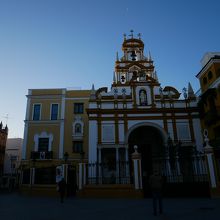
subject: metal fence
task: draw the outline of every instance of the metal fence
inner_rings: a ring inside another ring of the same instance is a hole
[[[208,182],[207,168],[205,159],[205,155],[201,153],[198,153],[193,155],[185,157],[176,156],[172,158],[168,157],[156,158],[152,158],[152,167],[159,167],[161,173],[166,179],[166,183],[175,183],[198,182]],[[132,163],[128,161],[119,161],[113,164],[99,163],[91,163],[87,164],[87,184],[128,184],[133,183],[133,170]],[[144,167],[142,167],[142,171],[144,171]],[[148,173],[148,177],[149,175],[152,173]]]
[[[129,166],[129,162],[127,161],[119,161],[113,164],[105,163],[90,163],[87,165],[88,173],[87,184],[128,184],[130,183]]]

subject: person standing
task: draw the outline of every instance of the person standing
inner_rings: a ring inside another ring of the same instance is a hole
[[[162,214],[163,212],[162,195],[162,191],[164,183],[163,177],[160,175],[159,171],[155,170],[153,174],[150,176],[149,180],[149,184],[152,192],[153,204],[153,212],[156,217],[157,213],[158,206],[159,204],[159,213]]]

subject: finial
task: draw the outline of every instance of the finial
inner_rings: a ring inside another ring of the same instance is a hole
[[[187,89],[185,87],[182,89],[184,98],[187,99]]]
[[[90,95],[90,99],[92,100],[96,99],[95,90],[94,84],[92,84],[91,94]]]
[[[95,88],[93,83],[92,86],[92,91],[95,91]]]
[[[113,83],[116,83],[116,78],[114,70],[113,73]]]
[[[6,123],[5,130],[7,134],[8,132],[8,127]]]
[[[157,71],[155,69],[154,74],[154,78],[157,82],[158,80]]]
[[[116,52],[116,61],[119,61],[118,52]]]
[[[191,85],[189,81],[188,86],[188,97],[191,98],[195,98],[195,94]]]
[[[152,60],[150,50],[149,53],[149,58],[148,58],[150,62]]]
[[[126,34],[124,32],[123,37],[124,35],[124,40],[126,40]]]
[[[133,32],[135,31],[131,30],[130,29],[131,35],[130,33],[129,37],[130,35],[133,40]]]
[[[140,41],[141,39],[141,33],[138,33],[138,37]]]

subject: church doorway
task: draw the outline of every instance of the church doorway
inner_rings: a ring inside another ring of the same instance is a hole
[[[154,168],[155,169],[160,169],[161,171],[161,163],[160,165],[161,158],[163,158],[165,154],[165,149],[163,141],[163,137],[160,130],[156,128],[157,127],[143,125],[133,129],[129,135],[128,139],[130,168],[131,178],[133,178],[132,175],[132,163],[131,156],[134,151],[134,145],[138,145],[138,151],[141,155],[142,159],[142,174],[144,195],[149,197],[150,193],[148,181],[149,177],[152,173]]]

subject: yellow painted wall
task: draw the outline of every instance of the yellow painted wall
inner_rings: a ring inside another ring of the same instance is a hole
[[[202,75],[200,78],[200,84],[202,93],[204,93],[207,89],[211,88],[211,86],[216,80],[220,78],[220,63],[213,63]],[[209,137],[210,140],[215,138],[214,133],[214,128],[220,126],[220,120],[217,121],[208,127],[206,126],[205,125],[203,120],[201,120],[201,124],[203,129],[205,128],[208,129]],[[217,95],[215,99],[215,105],[219,112],[220,110],[220,88],[217,88]],[[204,105],[204,109],[206,113],[207,112],[210,110],[208,103],[206,104],[208,105]],[[213,77],[210,79],[209,80],[208,75],[211,70]],[[205,76],[207,79],[207,84],[204,84],[203,80],[204,78]]]
[[[53,135],[52,149],[53,153],[53,157],[54,159],[58,158],[59,141],[60,137],[60,127],[59,123],[56,123],[52,124],[33,124],[29,125],[28,135],[27,148],[27,158],[30,159],[31,150],[32,152],[34,149],[34,136],[35,134],[39,134],[39,135],[43,132],[52,133]]]
[[[66,94],[62,94],[63,89],[39,89],[35,90],[31,90],[31,95],[27,96],[30,98],[30,109],[28,134],[27,145],[27,159],[30,159],[31,151],[35,150],[34,149],[34,134],[40,134],[43,132],[52,133],[54,137],[52,144],[53,159],[58,159],[59,155],[60,133],[60,120],[50,120],[51,112],[51,103],[59,103],[59,112],[58,119],[62,118],[61,117],[61,112],[62,96],[65,95],[65,108],[64,131],[64,152],[69,152],[69,159],[80,159],[80,153],[73,153],[72,144],[73,140],[72,133],[73,135],[72,126],[73,122],[76,115],[80,115],[84,123],[83,149],[85,153],[85,159],[88,155],[88,118],[86,110],[88,106],[89,97],[91,92],[90,90],[65,90]],[[34,104],[41,104],[41,117],[39,121],[33,121],[33,108]],[[74,103],[84,103],[84,110],[83,114],[74,114]]]
[[[88,107],[89,96],[91,91],[89,90],[80,90],[76,91],[68,91],[66,97],[69,97],[66,101],[65,112],[65,123],[64,148],[64,152],[68,152],[69,153],[69,157],[73,159],[77,159],[81,158],[79,153],[74,153],[72,147],[73,138],[72,137],[73,129],[72,125],[74,121],[76,115],[81,116],[84,123],[84,127],[83,146],[83,150],[85,153],[85,158],[87,157],[88,153],[88,118],[86,110]],[[84,105],[84,110],[83,114],[74,114],[74,103],[83,103]]]
[[[202,92],[205,92],[216,79],[220,77],[220,76],[218,76],[220,68],[220,63],[216,63],[214,64],[203,73],[199,81],[200,81],[200,85]],[[208,74],[210,70],[213,74],[213,75],[212,79],[208,79]],[[207,84],[204,84],[203,82],[203,78],[206,77],[207,79]]]

